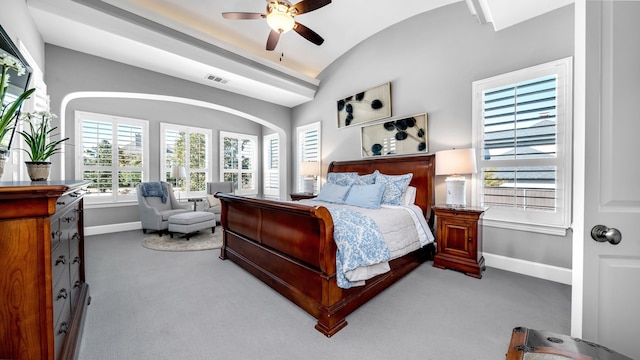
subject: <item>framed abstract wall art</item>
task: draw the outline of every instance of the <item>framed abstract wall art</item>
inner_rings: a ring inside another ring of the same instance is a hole
[[[387,118],[391,116],[391,83],[386,83],[365,91],[344,98],[337,101],[338,119],[338,128],[340,128]]]
[[[369,125],[365,125],[361,127],[362,158],[397,155],[402,155],[428,152],[427,119],[427,113],[412,116],[393,119]]]

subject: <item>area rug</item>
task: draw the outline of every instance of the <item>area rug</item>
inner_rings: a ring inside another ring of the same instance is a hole
[[[141,243],[143,247],[154,250],[165,251],[196,251],[217,249],[222,247],[222,233],[221,229],[216,229],[216,231],[213,235],[210,230],[204,230],[190,236],[188,241],[182,234],[174,234],[173,239],[167,234],[160,236],[157,234],[153,234],[146,237]]]

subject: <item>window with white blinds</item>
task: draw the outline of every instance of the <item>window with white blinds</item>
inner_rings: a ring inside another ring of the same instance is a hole
[[[263,137],[263,153],[264,157],[263,166],[263,192],[265,196],[279,196],[279,183],[280,169],[279,162],[280,150],[279,137],[277,133],[273,133]]]
[[[298,177],[297,191],[302,192],[305,190],[304,182],[306,179],[301,173],[300,165],[304,162],[315,162],[317,166],[317,176],[307,176],[306,178],[313,179],[313,193],[317,194],[320,188],[321,145],[321,131],[320,122],[316,122],[308,125],[297,127],[297,171]]]
[[[229,181],[234,183],[235,193],[242,195],[258,195],[258,182],[258,138],[254,135],[241,134],[222,131],[220,133],[220,181]]]
[[[135,187],[139,182],[148,180],[148,143],[148,121],[77,111],[75,115],[76,131],[76,151],[76,178],[92,181],[85,200],[89,203],[106,203],[128,201],[136,201],[136,194]]]
[[[206,183],[211,177],[210,164],[210,152],[212,131],[208,129],[165,123],[160,125],[162,149],[161,153],[162,173],[160,178],[172,184],[177,195],[180,199],[196,196],[202,196],[206,194]]]
[[[474,146],[477,150],[479,173],[474,176],[475,183],[474,200],[479,205],[489,207],[484,220],[490,220],[545,226],[563,232],[570,224],[570,211],[571,131],[572,101],[571,58],[558,61],[475,82],[473,86],[474,104],[473,108]]]

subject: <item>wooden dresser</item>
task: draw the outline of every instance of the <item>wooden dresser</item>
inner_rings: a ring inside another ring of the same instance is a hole
[[[89,286],[85,281],[84,264],[83,196],[90,181],[51,181],[47,182],[0,182],[0,359],[76,359],[80,342],[86,309],[90,301]]]

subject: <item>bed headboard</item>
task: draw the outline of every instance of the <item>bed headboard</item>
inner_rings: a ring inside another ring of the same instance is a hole
[[[416,205],[422,208],[427,220],[431,219],[431,207],[434,202],[434,185],[435,155],[420,155],[418,156],[408,156],[367,159],[348,161],[334,161],[329,165],[328,172],[357,172],[361,175],[369,174],[376,170],[384,174],[393,175],[400,175],[413,172],[413,176],[410,185],[416,187]]]

